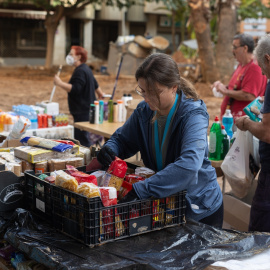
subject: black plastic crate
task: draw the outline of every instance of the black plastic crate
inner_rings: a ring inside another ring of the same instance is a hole
[[[31,211],[36,215],[52,225],[60,231],[87,245],[92,247],[96,245],[156,230],[185,223],[185,211],[186,205],[185,196],[186,192],[182,191],[169,197],[161,199],[151,199],[122,204],[109,207],[104,207],[99,197],[89,199],[89,198],[54,185],[38,178],[38,175],[34,175],[34,171],[26,171],[25,176],[27,187],[27,203]],[[85,167],[80,167],[81,172],[85,170]]]
[[[186,206],[185,197],[186,192],[183,191],[169,197],[161,199],[152,199],[132,202],[108,207],[104,207],[99,197],[89,199],[85,197],[59,187],[55,186],[52,188],[53,214],[54,226],[59,230],[68,235],[89,246],[94,246],[98,244],[113,241],[148,232],[185,223],[185,210]]]
[[[25,174],[26,186],[26,201],[27,209],[32,211],[35,215],[44,220],[47,222],[52,224],[52,211],[51,188],[53,185],[45,181],[38,178],[38,175],[35,175],[34,171],[25,171],[24,176]]]

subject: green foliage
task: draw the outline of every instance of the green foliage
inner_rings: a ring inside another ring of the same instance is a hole
[[[197,51],[197,50],[192,49],[188,47],[183,44],[181,44],[178,49],[180,52],[181,50],[181,52],[186,59],[192,59],[196,58],[198,52]]]
[[[260,0],[242,0],[240,5],[237,9],[238,18],[239,20],[243,20],[247,18],[256,18],[254,19],[263,18],[270,18],[270,10],[265,5],[264,6]],[[270,3],[269,1],[268,4]]]

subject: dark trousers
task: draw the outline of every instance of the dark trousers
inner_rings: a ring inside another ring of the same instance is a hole
[[[251,209],[250,216],[249,231],[251,231],[270,232],[270,173],[261,171],[259,177],[258,181],[258,185],[253,199]]]
[[[218,210],[211,215],[200,220],[199,222],[204,223],[204,224],[216,227],[220,229],[222,229],[223,221],[224,210],[223,201],[222,204]]]
[[[74,131],[74,135],[75,139],[79,141],[81,145],[88,147],[90,147],[92,143],[91,144],[90,136],[89,132],[80,130],[80,129],[75,128]],[[89,121],[89,113],[82,113],[84,114],[79,114],[73,115],[74,121],[75,122],[82,122]]]

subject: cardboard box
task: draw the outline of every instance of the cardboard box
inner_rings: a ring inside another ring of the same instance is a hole
[[[246,197],[242,199],[236,198],[233,194],[229,193],[225,193],[223,196],[224,210],[224,219],[223,228],[226,229],[234,229],[240,231],[248,231],[249,222],[250,218],[250,212],[252,200],[257,186],[257,180],[254,180],[249,192]]]

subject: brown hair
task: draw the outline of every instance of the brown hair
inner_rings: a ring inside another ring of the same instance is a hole
[[[138,68],[135,74],[137,82],[139,78],[143,78],[146,82],[148,87],[147,91],[151,92],[157,97],[160,103],[159,96],[155,90],[156,83],[166,86],[170,88],[176,85],[178,85],[177,91],[178,95],[182,90],[186,96],[197,101],[199,97],[193,85],[187,80],[181,77],[178,67],[176,63],[172,58],[172,57],[166,54],[162,53],[154,53],[147,57],[144,61]]]
[[[78,55],[82,56],[81,57],[80,61],[83,63],[85,63],[87,60],[87,52],[83,47],[77,46],[73,46],[70,48],[75,50],[75,54]]]

